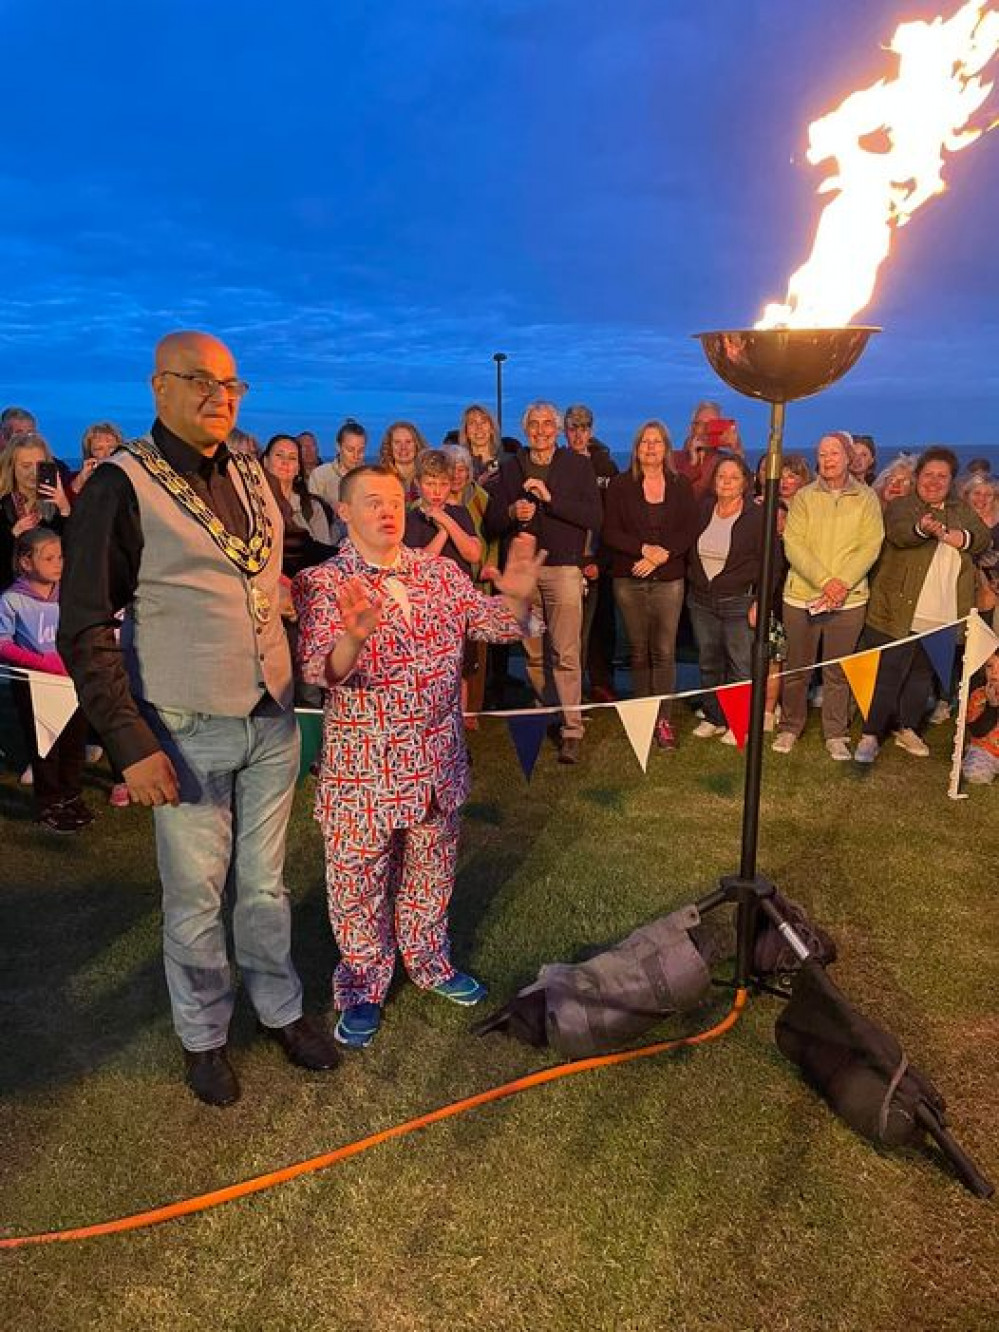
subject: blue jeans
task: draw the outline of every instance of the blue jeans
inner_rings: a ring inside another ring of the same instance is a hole
[[[231,891],[235,959],[259,1019],[269,1027],[283,1027],[302,1015],[302,986],[290,954],[290,906],[283,879],[286,831],[298,772],[299,742],[294,712],[239,718],[157,709],[150,719],[180,781],[180,805],[154,809],[157,855],[163,894],[164,962],[176,1033],[187,1050],[202,1051],[224,1046],[235,1001],[222,912],[227,889]]]
[[[756,598],[750,594],[713,598],[692,591],[688,597],[688,605],[698,649],[701,684],[708,691],[725,684],[749,679],[751,675],[753,632],[748,620],[748,610]],[[716,726],[728,726],[716,695],[707,692],[701,702],[706,719]]]

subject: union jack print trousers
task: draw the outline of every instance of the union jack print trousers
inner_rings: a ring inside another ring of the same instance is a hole
[[[332,976],[335,1006],[340,1010],[366,1002],[382,1004],[390,987],[397,948],[412,981],[421,988],[431,988],[456,974],[451,964],[446,914],[454,885],[459,827],[459,811],[443,813],[433,804],[425,820],[416,826],[396,830],[385,835],[358,836],[356,828],[344,830],[334,826],[326,841],[327,894],[332,931],[342,957]]]

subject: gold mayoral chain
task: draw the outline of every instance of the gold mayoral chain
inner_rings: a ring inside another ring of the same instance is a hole
[[[179,473],[154,449],[141,438],[126,443],[126,448],[138,459],[150,476],[172,496],[205,530],[228,560],[249,577],[259,574],[269,561],[274,545],[274,530],[263,499],[264,476],[257,461],[241,454],[232,453],[229,460],[239,472],[250,508],[250,532],[246,541],[228,531],[220,519]],[[270,600],[257,586],[251,586],[250,596],[253,615],[259,620],[266,620],[270,614]]]

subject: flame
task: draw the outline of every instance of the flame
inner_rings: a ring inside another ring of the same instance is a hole
[[[836,170],[819,185],[819,194],[834,193],[820,217],[810,258],[790,279],[786,304],[769,303],[757,327],[842,327],[871,301],[879,267],[889,254],[894,229],[903,226],[921,206],[947,188],[943,179],[944,155],[966,148],[991,127],[974,127],[971,119],[992,93],[993,84],[978,77],[999,50],[999,13],[983,0],[970,0],[950,18],[904,23],[897,28],[888,48],[898,56],[898,75],[851,94],[833,111],[810,125],[807,158],[814,165],[831,160]]]

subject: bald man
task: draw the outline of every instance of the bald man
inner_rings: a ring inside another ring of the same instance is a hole
[[[288,645],[278,610],[283,520],[257,461],[229,453],[225,443],[248,385],[239,378],[232,352],[205,332],[177,332],[158,343],[151,382],[156,414],[150,432],[119,450],[88,480],[67,531],[59,647],[88,716],[127,783],[132,802],[152,806],[163,901],[164,959],[174,1025],[183,1047],[187,1084],[202,1102],[221,1107],[237,1100],[240,1088],[226,1050],[234,999],[222,905],[231,896],[235,960],[262,1027],[294,1063],[316,1072],[331,1069],[339,1058],[330,1038],[302,1014],[302,986],[290,956],[290,907],[283,881],[285,840],[299,760]],[[118,644],[116,614],[125,611]]]

